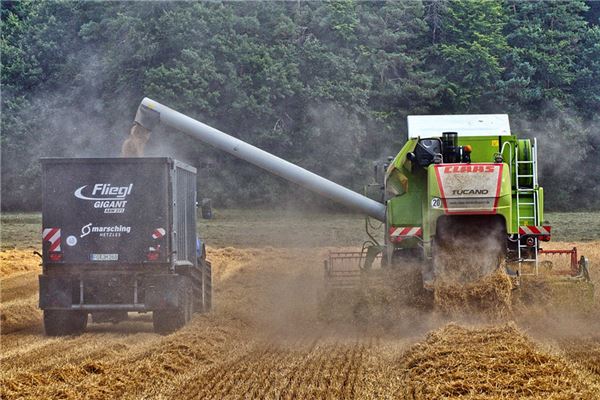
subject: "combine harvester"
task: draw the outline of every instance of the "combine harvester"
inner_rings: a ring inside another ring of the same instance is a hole
[[[331,291],[360,288],[369,292],[371,280],[388,280],[389,273],[410,272],[415,264],[420,288],[414,296],[431,294],[441,279],[463,284],[480,279],[503,267],[517,287],[527,276],[537,276],[540,272],[540,243],[551,239],[551,227],[544,222],[543,207],[544,193],[538,182],[536,140],[519,139],[511,133],[507,115],[408,116],[408,140],[396,157],[375,168],[376,183],[368,186],[375,191],[370,197],[359,194],[145,97],[138,109],[135,122],[149,130],[159,123],[173,128],[366,215],[368,239],[360,252],[331,253],[325,262],[326,282]],[[593,293],[593,286],[589,282],[587,258],[576,259],[569,249],[573,263],[562,282],[586,287],[585,293]],[[372,231],[372,218],[385,226],[384,243],[379,243]]]

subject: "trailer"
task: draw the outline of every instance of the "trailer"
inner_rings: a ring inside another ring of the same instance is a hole
[[[93,322],[117,322],[127,319],[129,312],[152,313],[154,329],[159,333],[169,333],[185,325],[194,312],[208,312],[212,306],[211,264],[206,259],[205,247],[196,230],[196,169],[172,158],[157,157],[153,158],[45,158],[41,160],[43,201],[42,212],[42,273],[39,277],[39,305],[44,313],[45,334],[53,336],[79,334],[85,330],[90,313]]]

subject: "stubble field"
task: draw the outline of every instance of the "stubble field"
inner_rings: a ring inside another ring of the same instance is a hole
[[[38,258],[30,253],[39,247],[40,218],[38,214],[10,214],[2,216],[2,248],[0,254],[1,325],[0,346],[0,398],[14,398],[215,398],[332,398],[476,398],[480,399],[515,398],[600,399],[600,309],[597,296],[594,310],[582,316],[539,309],[529,314],[514,315],[491,323],[472,316],[452,317],[433,312],[406,312],[385,329],[346,322],[325,323],[317,317],[322,286],[322,261],[329,250],[358,246],[364,238],[362,217],[349,215],[303,214],[293,211],[217,211],[214,221],[200,221],[200,228],[209,246],[208,255],[213,263],[215,307],[211,314],[196,315],[186,328],[165,337],[153,333],[150,314],[132,315],[130,321],[119,324],[90,324],[85,334],[77,337],[45,338],[37,303]],[[556,232],[548,248],[569,248],[575,246],[590,258],[592,280],[600,287],[600,216],[585,214],[548,214]],[[563,231],[571,232],[568,243]]]

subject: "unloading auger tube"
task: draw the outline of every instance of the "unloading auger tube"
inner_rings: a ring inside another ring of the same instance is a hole
[[[152,130],[156,124],[161,123],[181,131],[212,146],[238,157],[281,177],[342,204],[352,209],[359,211],[380,221],[385,221],[386,208],[384,204],[377,202],[287,161],[189,117],[148,98],[144,98],[141,103],[136,114],[135,121],[147,129]]]

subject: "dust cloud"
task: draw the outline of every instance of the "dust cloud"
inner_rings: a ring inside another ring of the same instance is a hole
[[[511,128],[513,133],[523,138],[537,138],[538,146],[538,163],[540,186],[547,186],[546,209],[555,209],[565,211],[570,211],[574,209],[598,209],[598,204],[597,200],[600,196],[600,185],[589,184],[597,181],[600,174],[600,165],[597,161],[600,148],[600,119],[596,116],[590,120],[584,121],[574,112],[567,110],[560,110],[548,104],[543,111],[540,119],[535,121],[523,120],[515,116],[511,116]],[[567,192],[576,192],[578,196],[566,196]]]

